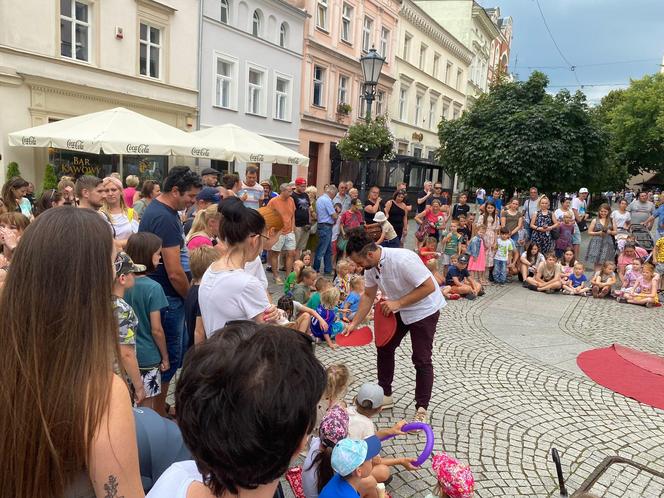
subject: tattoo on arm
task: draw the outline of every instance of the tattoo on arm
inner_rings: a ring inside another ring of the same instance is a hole
[[[117,477],[113,475],[109,475],[107,482],[104,486],[105,493],[104,498],[124,498],[124,496],[118,496],[118,481]]]

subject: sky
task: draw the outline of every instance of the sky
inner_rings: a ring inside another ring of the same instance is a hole
[[[581,89],[586,93],[589,103],[597,104],[604,95],[616,88],[625,88],[631,80],[659,71],[664,53],[664,0],[478,0],[483,7],[500,7],[502,17],[511,16],[513,20],[513,33],[509,69],[520,80],[526,80],[535,67],[549,76],[550,82],[549,92],[555,93],[562,87],[568,87],[572,93],[580,88],[579,84],[604,86],[585,86]],[[567,62],[561,57],[546,29],[537,2],[540,6],[552,34]],[[573,73],[569,68],[570,64],[577,67]]]

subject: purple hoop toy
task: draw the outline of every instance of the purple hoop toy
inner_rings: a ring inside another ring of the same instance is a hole
[[[405,425],[401,428],[402,432],[421,431],[425,433],[426,437],[426,444],[421,454],[413,463],[414,466],[419,467],[425,462],[426,462],[433,450],[434,442],[434,434],[430,425],[420,422],[412,422]],[[385,441],[396,436],[397,435],[390,435],[381,439],[381,441]]]

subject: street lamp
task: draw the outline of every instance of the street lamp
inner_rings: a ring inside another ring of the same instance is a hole
[[[378,54],[375,48],[372,47],[367,54],[360,58],[360,62],[364,80],[364,97],[367,106],[365,120],[368,125],[371,120],[371,107],[376,94],[376,88],[385,59]],[[361,166],[360,193],[361,199],[366,200],[367,159],[366,154],[362,161]]]
[[[375,48],[372,47],[367,54],[361,57],[360,60],[364,81],[364,97],[367,103],[366,122],[368,123],[371,119],[371,106],[376,94],[376,88],[385,59],[378,54]]]

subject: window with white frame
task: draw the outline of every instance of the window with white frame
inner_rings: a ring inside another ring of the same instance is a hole
[[[450,78],[451,73],[453,64],[452,63],[448,61],[446,64],[445,80],[445,84],[449,84]]]
[[[377,91],[376,96],[376,116],[383,115],[384,111],[385,93],[384,91]]]
[[[262,32],[262,18],[261,13],[257,10],[255,10],[252,17],[252,34],[257,37],[261,36]]]
[[[458,69],[456,79],[456,84],[455,88],[458,90],[461,90],[463,74],[463,70],[462,69]]]
[[[404,39],[403,51],[402,56],[403,60],[408,61],[410,57],[410,48],[412,40],[412,35],[406,33]]]
[[[60,0],[60,19],[61,55],[76,60],[89,62],[90,53],[91,25],[90,26],[91,12],[91,7],[86,2],[73,0]]]
[[[248,114],[261,115],[265,115],[265,109],[264,102],[266,91],[265,93],[266,73],[256,68],[249,68],[247,82],[247,107],[246,111]]]
[[[373,20],[365,16],[363,24],[362,37],[362,50],[367,53],[371,47],[371,43],[373,24]]]
[[[229,5],[230,0],[220,0],[220,21],[225,24],[228,24],[230,19],[230,3]]]
[[[291,82],[289,79],[277,76],[275,84],[275,111],[274,118],[280,120],[290,120],[290,90]]]
[[[160,78],[161,57],[161,42],[162,38],[160,29],[144,23],[140,23],[140,36],[139,71],[141,75],[156,78]]]
[[[408,87],[401,87],[399,95],[399,119],[402,121],[406,121],[407,117],[407,101]]]
[[[288,42],[288,32],[289,32],[287,23],[283,22],[282,23],[280,27],[279,40],[279,45],[284,48],[287,46]]]
[[[443,103],[442,114],[442,118],[446,120],[450,119],[449,118],[449,110],[450,106],[449,102],[444,100]]]
[[[341,40],[348,43],[352,43],[352,27],[353,7],[346,3],[343,3],[342,12]]]
[[[438,79],[439,68],[440,62],[440,54],[435,53],[433,58],[433,62],[432,75],[435,79]]]
[[[324,100],[325,78],[325,68],[318,66],[314,66],[313,75],[313,99],[312,101],[314,106],[324,107]]]
[[[359,89],[359,93],[358,118],[363,119],[366,117],[366,100],[364,94],[364,85],[360,82]]]
[[[429,129],[433,129],[437,126],[436,119],[436,115],[437,103],[435,98],[431,96],[429,104],[429,106],[428,125]]]
[[[328,0],[318,0],[317,4],[316,19],[316,26],[322,29],[327,30],[327,22],[328,4]]]
[[[422,116],[422,105],[423,97],[420,93],[416,96],[415,115],[414,126],[422,126],[421,120]]]
[[[421,44],[420,50],[419,57],[418,67],[422,70],[424,70],[425,69],[427,48],[428,48],[425,44]]]
[[[390,30],[384,27],[381,28],[380,51],[380,55],[385,58],[387,64],[389,57],[389,46]]]
[[[457,119],[459,118],[461,113],[461,109],[455,105],[453,108],[453,115],[452,119],[456,120]]]
[[[341,75],[339,78],[338,95],[338,104],[344,104],[348,103],[348,99],[349,77]]]
[[[216,56],[216,68],[215,101],[215,105],[227,109],[231,109],[235,108],[235,101],[237,78],[237,60],[220,56]]]

